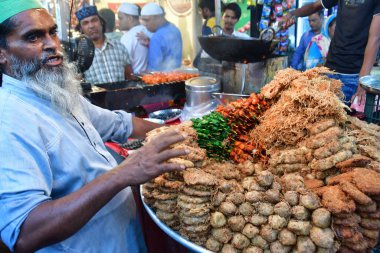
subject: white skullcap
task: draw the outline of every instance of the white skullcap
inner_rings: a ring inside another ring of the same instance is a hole
[[[163,10],[158,4],[154,3],[151,2],[143,6],[143,7],[141,11],[141,16],[159,15],[160,15],[164,14]]]
[[[124,13],[128,15],[136,16],[140,16],[139,15],[138,7],[134,4],[128,3],[126,3],[125,2],[121,4],[118,10],[118,12],[120,12]]]

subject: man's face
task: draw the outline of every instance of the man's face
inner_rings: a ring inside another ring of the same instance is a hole
[[[312,31],[315,32],[320,32],[322,25],[322,20],[318,14],[313,14],[308,17],[309,24],[311,28]]]
[[[57,26],[52,18],[45,9],[34,9],[25,11],[14,16],[13,19],[15,21],[16,27],[7,37],[7,48],[0,48],[0,62],[6,74],[11,74],[12,57],[16,57],[22,61],[37,61],[42,67],[53,68],[61,65],[63,60],[63,53],[57,33]]]
[[[234,28],[238,20],[236,16],[234,11],[228,9],[224,12],[223,16],[223,20],[224,26],[223,26],[225,30],[234,30]]]
[[[0,48],[0,63],[4,73],[24,82],[28,88],[32,90],[39,96],[51,101],[54,107],[66,115],[80,107],[80,84],[76,77],[75,67],[64,59],[62,50],[59,39],[57,35],[57,26],[46,10],[42,9],[32,9],[15,15],[12,19],[16,26],[10,34],[6,38],[7,44],[7,48]]]
[[[120,12],[118,12],[119,28],[120,30],[125,31],[129,30],[130,28],[130,24],[128,23],[130,23],[129,19],[130,21],[130,16],[124,13]]]
[[[206,8],[202,8],[201,11],[201,12],[203,19],[207,19],[210,18],[210,13],[209,9],[205,7]]]
[[[103,30],[101,21],[98,15],[94,15],[83,19],[83,20],[80,21],[81,31],[84,34],[90,38],[94,41],[95,41],[99,40],[103,38]]]
[[[158,27],[160,16],[158,15],[151,15],[147,16],[141,16],[140,20],[143,25],[151,32],[156,32],[156,31]]]

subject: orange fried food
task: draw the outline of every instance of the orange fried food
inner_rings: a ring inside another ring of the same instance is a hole
[[[344,181],[340,183],[341,189],[345,192],[354,200],[358,203],[365,206],[369,205],[373,203],[372,199],[362,192],[354,185],[349,182]]]
[[[352,172],[354,175],[352,179],[352,183],[353,182],[359,190],[366,194],[373,195],[379,195],[380,193],[380,173],[367,169],[356,169]]]
[[[340,169],[344,168],[353,167],[366,167],[370,162],[371,164],[371,159],[365,156],[364,156],[357,154],[358,155],[354,155],[353,157],[342,162],[337,163],[335,166]]]
[[[322,197],[322,205],[332,213],[334,214],[339,213],[350,213],[355,211],[356,206],[354,201],[350,198],[341,190],[339,186],[329,186],[325,187],[322,187],[323,190],[317,193],[320,193]]]
[[[304,183],[305,183],[306,188],[311,189],[319,188],[323,186],[324,186],[324,182],[322,180],[312,179],[305,179]]]
[[[191,78],[199,76],[199,74],[189,73],[176,71],[174,72],[170,72],[166,73],[158,72],[150,74],[145,75],[142,77],[142,81],[147,84],[158,84],[172,82],[179,82],[187,80]]]
[[[163,175],[160,175],[154,179],[154,183],[158,186],[161,186],[172,189],[180,189],[182,187],[183,183],[184,182],[176,181],[170,181],[166,179],[165,179]]]
[[[317,123],[313,124],[312,125],[308,127],[308,129],[311,135],[315,135],[320,133],[326,130],[331,127],[336,125],[336,124],[335,120],[331,118],[326,118],[328,119],[324,119]]]

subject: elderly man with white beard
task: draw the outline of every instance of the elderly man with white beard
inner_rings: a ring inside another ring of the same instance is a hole
[[[0,92],[0,237],[10,250],[16,252],[111,252],[115,253],[138,252],[147,252],[136,212],[136,208],[129,186],[143,183],[165,172],[184,169],[182,165],[165,163],[167,159],[187,154],[188,150],[168,150],[168,146],[183,140],[185,136],[173,131],[156,138],[118,165],[103,144],[104,140],[126,141],[129,136],[143,137],[146,132],[158,126],[135,118],[123,111],[109,111],[92,105],[81,96],[73,67],[65,61],[57,34],[57,27],[52,18],[37,0],[2,0],[0,5],[0,67],[2,74],[2,86]]]

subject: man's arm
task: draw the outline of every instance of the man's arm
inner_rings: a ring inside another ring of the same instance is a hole
[[[146,133],[156,128],[164,126],[165,125],[159,124],[141,119],[142,118],[133,117],[132,119],[133,127],[133,131],[131,135],[132,139],[133,138],[145,139],[146,135]]]
[[[363,63],[360,71],[359,76],[360,77],[367,75],[369,75],[375,62],[377,53],[379,49],[380,45],[380,14],[374,16],[371,23],[369,32],[369,36],[365,51]],[[364,100],[365,92],[363,88],[359,85],[358,86],[357,91],[355,95],[352,98],[352,102],[355,97],[359,97],[359,103]]]
[[[318,0],[313,3],[302,6],[302,7],[289,12],[282,20],[284,23],[283,27],[286,28],[287,28],[294,24],[295,23],[297,18],[300,17],[305,17],[310,15],[314,13],[323,9],[323,7],[321,1],[322,0]]]
[[[297,68],[301,61],[304,57],[304,56],[306,49],[306,45],[305,47],[306,42],[305,41],[307,37],[307,33],[304,33],[301,38],[300,40],[300,44],[299,45],[296,49],[294,53],[292,58],[291,67],[295,69],[299,69]]]
[[[160,38],[156,36],[155,36],[151,38],[149,46],[148,57],[148,68],[147,66],[148,71],[160,71],[162,67],[163,64],[168,64],[164,62],[163,63],[164,56],[161,47],[162,41],[160,41]]]
[[[172,131],[163,134],[147,144],[138,151],[131,155],[122,163],[110,171],[97,178],[79,190],[62,198],[42,203],[30,212],[27,218],[23,224],[17,241],[15,247],[15,252],[33,252],[44,247],[61,241],[69,237],[78,231],[82,227],[108,202],[120,191],[126,187],[132,185],[136,185],[147,181],[167,171],[181,170],[185,168],[177,164],[164,163],[167,159],[187,154],[187,150],[166,150],[169,146],[177,142],[184,140],[184,136]]]
[[[131,65],[129,64],[125,66],[124,72],[125,80],[128,80],[132,79],[132,75],[131,75],[133,71]]]
[[[380,14],[375,16],[374,16],[372,20],[369,32],[369,36],[365,51],[363,64],[361,68],[360,73],[359,75],[362,76],[369,75],[374,64],[376,59],[376,56],[380,46]]]

